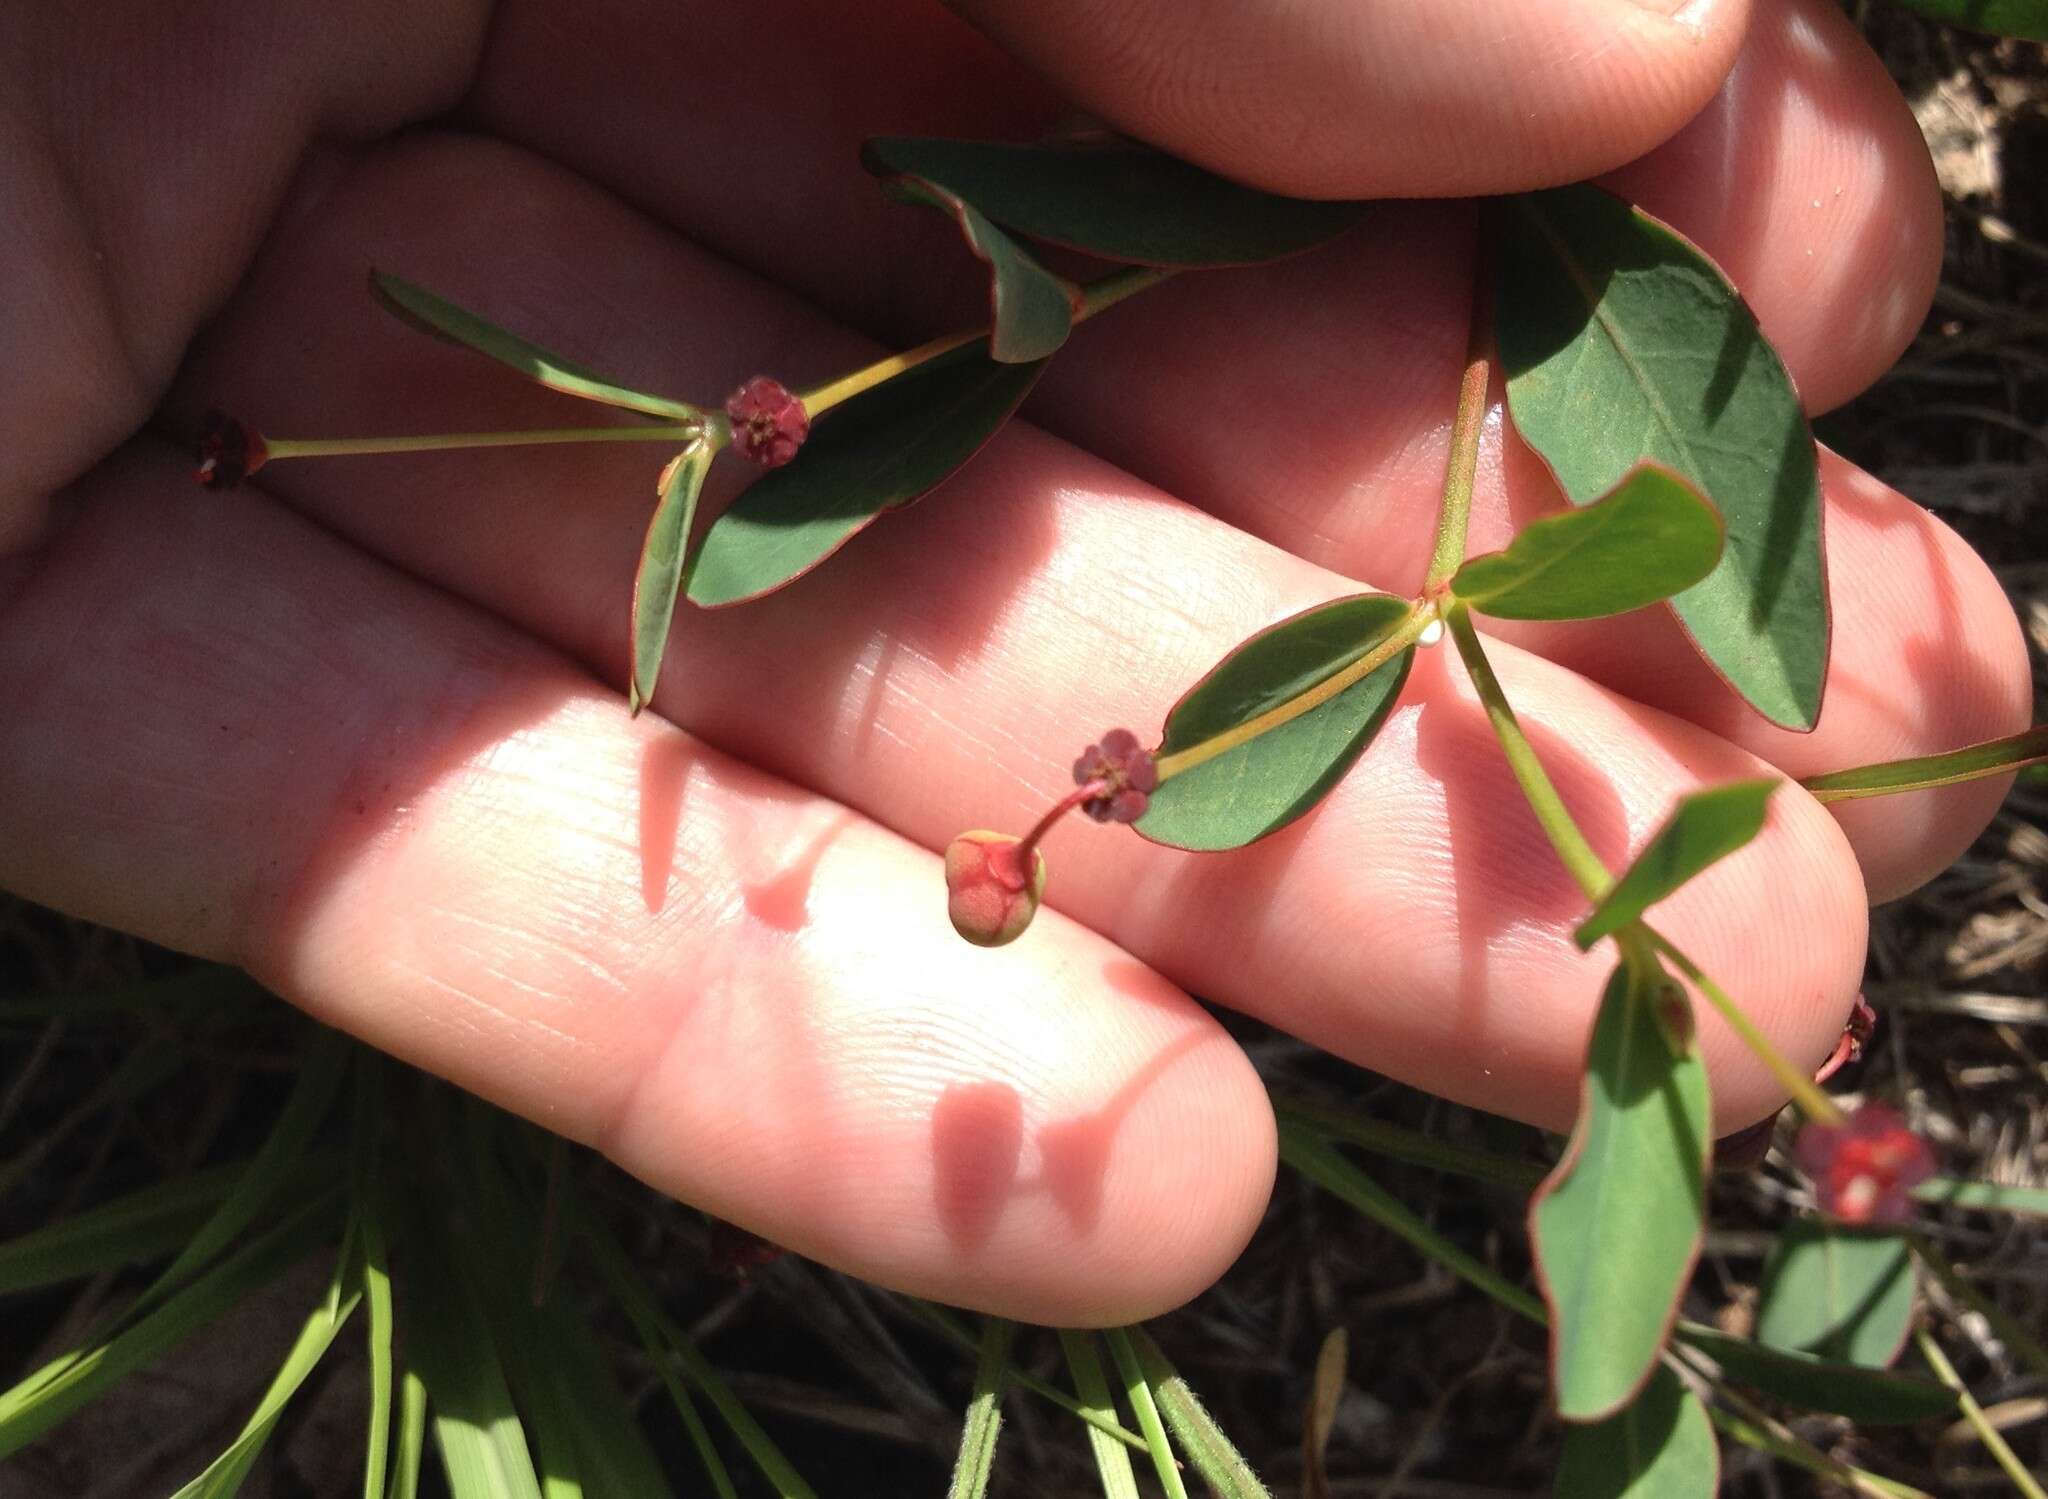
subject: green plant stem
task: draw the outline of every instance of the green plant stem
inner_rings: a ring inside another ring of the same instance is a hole
[[[1937,1377],[1955,1393],[1965,1419],[2017,1490],[2028,1499],[2048,1499],[2041,1486],[2028,1472],[1970,1392],[1939,1345],[1923,1327],[1915,1331],[1915,1342]]]
[[[1493,671],[1465,606],[1455,602],[1442,614],[1516,780],[1558,856],[1589,900],[1598,903],[1611,885],[1611,875],[1578,828],[1528,740]]]
[[[1736,1411],[1725,1410],[1714,1404],[1706,1407],[1713,1424],[1737,1442],[1825,1478],[1830,1478],[1874,1499],[1936,1499],[1924,1490],[1845,1464],[1809,1443],[1725,1386],[1716,1389],[1717,1397],[1737,1407]]]
[[[1424,585],[1425,596],[1437,596],[1464,561],[1480,438],[1484,423],[1491,370],[1489,300],[1483,288],[1474,291],[1467,357],[1451,435],[1434,549]]]
[[[1787,1060],[1728,994],[1692,960],[1658,932],[1646,929],[1656,950],[1671,961],[1698,990],[1761,1061],[1807,1116],[1822,1124],[1838,1128],[1847,1118],[1839,1106],[1807,1075]]]
[[[1990,1300],[1961,1276],[1947,1258],[1924,1233],[1915,1232],[1908,1235],[1909,1246],[1917,1259],[1950,1295],[1982,1316],[2010,1353],[2040,1377],[2048,1378],[2048,1346],[1996,1303]]]
[[[799,398],[812,421],[839,404],[902,374],[988,336],[990,329],[985,326],[948,334],[857,369],[802,394]],[[1173,276],[1173,267],[1128,267],[1083,286],[1083,300],[1072,321],[1078,325],[1129,297]]]
[[[1158,758],[1155,769],[1161,782],[1230,751],[1323,705],[1383,666],[1414,643],[1435,617],[1434,609],[1417,602],[1399,624],[1350,665],[1314,684],[1302,693],[1211,738]]]
[[[1053,1385],[1012,1363],[1005,1372],[1008,1380],[1078,1418],[1106,1436],[1135,1451],[1147,1451],[1144,1439]],[[907,1309],[951,1341],[970,1353],[978,1350],[978,1343],[973,1335],[941,1308],[913,1297],[903,1297],[902,1302]]]
[[[266,462],[290,459],[390,454],[535,445],[619,442],[689,442],[708,436],[719,442],[726,436],[722,419],[716,421],[415,435],[358,438],[296,439],[263,438]]]

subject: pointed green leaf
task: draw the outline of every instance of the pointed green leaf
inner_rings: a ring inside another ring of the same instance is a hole
[[[1896,1359],[1909,1333],[1915,1298],[1915,1280],[1907,1239],[1896,1231],[1858,1229],[1815,1216],[1795,1219],[1782,1230],[1764,1267],[1755,1337],[1764,1345],[1871,1368],[1886,1368]]]
[[[1135,143],[1030,146],[933,138],[887,137],[867,141],[862,159],[872,173],[915,177],[943,188],[996,222],[1031,237],[1119,261],[1160,266],[1204,266],[1253,263],[1295,254],[1335,237],[1364,215],[1366,203],[1298,200],[1251,189]]]
[[[1706,257],[1668,227],[1595,188],[1582,185],[1514,198],[1500,218],[1497,334],[1514,426],[1547,463],[1574,504],[1589,504],[1645,458],[1661,462],[1692,481],[1726,521],[1726,549],[1714,574],[1674,599],[1678,614],[1705,655],[1745,698],[1775,724],[1806,731],[1818,720],[1828,655],[1829,629],[1816,450],[1791,380],[1734,288]]]
[[[1879,796],[1944,786],[2010,772],[2048,759],[2048,725],[2037,725],[2018,734],[1935,755],[1881,763],[1804,778],[1800,784],[1823,803]]]
[[[387,1499],[417,1499],[427,1423],[427,1396],[424,1382],[416,1371],[408,1369],[400,1382],[397,1436],[393,1445],[391,1480],[386,1492]]]
[[[685,556],[704,480],[715,454],[708,444],[699,440],[680,452],[663,471],[657,503],[648,527],[635,576],[632,604],[632,665],[628,697],[630,713],[637,715],[653,696],[670,631],[683,573]]]
[[[990,357],[1003,363],[1027,363],[1050,356],[1064,342],[1081,307],[1080,287],[1046,269],[1032,255],[973,206],[942,185],[911,175],[898,175],[880,171],[889,192],[907,201],[932,207],[954,219],[971,251],[990,267]]]
[[[1724,544],[1720,517],[1685,478],[1658,464],[1647,461],[1630,470],[1612,490],[1586,506],[1532,522],[1504,550],[1469,559],[1453,578],[1452,590],[1476,611],[1502,618],[1556,620],[1597,618],[1623,613],[1667,599],[1699,582],[1714,570]]]
[[[1683,797],[1675,810],[1574,935],[1583,950],[1640,918],[1644,912],[1716,862],[1750,842],[1763,826],[1768,798],[1778,782],[1759,778],[1724,785]]]
[[[710,526],[687,571],[688,598],[706,608],[741,602],[775,590],[816,566],[886,510],[909,504],[929,491],[972,458],[1014,412],[1041,374],[1045,363],[1003,364],[990,359],[979,341],[914,368],[842,403],[815,427],[793,461],[761,476]]]
[[[389,273],[371,271],[370,288],[386,310],[414,327],[502,363],[537,383],[566,394],[649,415],[685,420],[698,416],[697,409],[684,402],[629,388],[510,332],[428,290]]]
[[[1907,8],[1944,23],[1976,31],[2048,43],[2048,0],[1896,0]]]
[[[1341,779],[1370,743],[1398,698],[1414,653],[1406,648],[1311,710],[1166,779],[1151,796],[1149,809],[1134,827],[1152,841],[1193,850],[1223,850],[1256,841],[1304,815]],[[1384,594],[1364,594],[1316,606],[1256,634],[1233,650],[1177,703],[1166,719],[1160,753],[1162,761],[1256,720],[1362,663],[1371,651],[1411,618],[1410,603]]]
[[[1634,981],[1626,964],[1609,981],[1593,1031],[1580,1114],[1563,1159],[1530,1201],[1529,1223],[1539,1280],[1551,1311],[1552,1372],[1559,1414],[1569,1421],[1600,1421],[1631,1400],[1654,1367],[1698,1253],[1704,1218],[1704,1181],[1712,1135],[1705,1068],[1697,1050],[1674,1056],[1655,1013],[1653,984]]]
[[[1718,1490],[1719,1456],[1711,1424],[1703,1406],[1669,1369],[1659,1368],[1636,1400],[1612,1416],[1597,1423],[1568,1426],[1554,1490],[1559,1499],[1712,1499]]]
[[[1956,1414],[1955,1393],[1934,1381],[1883,1370],[1830,1361],[1727,1336],[1709,1328],[1686,1323],[1678,1334],[1683,1342],[1714,1359],[1730,1379],[1802,1408],[1842,1415],[1864,1424],[1900,1424]]]

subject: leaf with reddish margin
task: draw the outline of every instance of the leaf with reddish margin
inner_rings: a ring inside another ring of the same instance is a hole
[[[1239,847],[1278,830],[1308,812],[1338,782],[1371,742],[1399,696],[1413,653],[1411,648],[1396,655],[1320,705],[1204,762],[1162,780],[1134,828],[1148,839],[1179,848],[1212,851]],[[1181,698],[1166,718],[1160,758],[1215,738],[1297,698],[1358,662],[1411,614],[1410,602],[1382,594],[1362,594],[1322,604],[1273,625],[1240,644]]]
[[[936,209],[954,219],[971,251],[990,267],[990,357],[1002,363],[1024,363],[1047,358],[1064,343],[1083,304],[1082,288],[1046,269],[1024,248],[970,204],[940,184],[909,175],[883,175],[885,189],[904,200]]]
[[[1014,412],[1043,371],[1044,361],[1007,365],[989,359],[982,340],[912,368],[834,407],[818,422],[793,461],[767,472],[709,527],[687,571],[687,595],[698,606],[715,607],[744,602],[783,587],[823,561],[886,510],[903,507],[927,493],[972,458]]]
[[[1881,763],[1806,777],[1799,783],[1823,803],[1896,794],[1945,786],[2007,773],[2048,760],[2048,725],[2037,725],[2018,734],[1935,755]]]
[[[1830,1360],[1731,1337],[1706,1327],[1682,1323],[1677,1335],[1685,1344],[1716,1360],[1727,1378],[1802,1408],[1842,1415],[1863,1424],[1903,1424],[1957,1413],[1956,1393],[1932,1380]]]
[[[1655,980],[1637,980],[1626,963],[1609,980],[1593,1029],[1580,1114],[1564,1156],[1531,1199],[1528,1218],[1539,1283],[1550,1309],[1552,1382],[1560,1416],[1572,1422],[1602,1421],[1630,1402],[1654,1370],[1698,1254],[1704,1223],[1704,1185],[1712,1137],[1706,1071],[1697,1047],[1675,1054],[1656,1013]]]
[[[672,623],[683,570],[683,561],[704,480],[715,454],[708,444],[699,440],[672,459],[661,476],[659,496],[643,546],[635,578],[632,605],[632,663],[628,697],[631,714],[637,715],[653,696]]]
[[[1773,723],[1802,732],[1813,728],[1821,711],[1830,635],[1817,450],[1790,376],[1731,282],[1707,256],[1663,223],[1594,187],[1581,185],[1505,199],[1496,240],[1496,329],[1512,421],[1575,505],[1590,504],[1645,458],[1661,461],[1694,483],[1726,521],[1726,546],[1715,572],[1672,600],[1678,616],[1707,659],[1746,700]]]
[[[1144,265],[1193,267],[1257,263],[1299,253],[1336,237],[1364,216],[1368,203],[1293,199],[1249,188],[1134,142],[1031,145],[916,137],[877,137],[864,144],[862,160],[877,175],[914,177],[971,204],[989,219],[1026,236],[1111,260]]]
[[[1723,551],[1724,529],[1719,515],[1684,477],[1661,465],[1647,461],[1631,469],[1612,490],[1586,506],[1533,521],[1516,534],[1506,549],[1468,559],[1452,579],[1452,591],[1476,611],[1499,618],[1557,620],[1602,618],[1662,602],[1711,574]]]
[[[1641,917],[1649,906],[1665,898],[1707,868],[1750,842],[1763,827],[1768,799],[1779,782],[1760,778],[1726,784],[1683,797],[1674,811],[1574,935],[1583,950]]]
[[[1705,1408],[1668,1368],[1659,1368],[1636,1400],[1602,1422],[1567,1426],[1554,1492],[1570,1499],[1712,1499],[1718,1490],[1719,1452]]]
[[[369,287],[385,309],[410,326],[504,364],[534,382],[566,394],[649,415],[687,421],[699,415],[698,409],[684,402],[632,389],[552,352],[402,278],[372,270]]]

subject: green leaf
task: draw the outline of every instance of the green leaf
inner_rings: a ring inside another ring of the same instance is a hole
[[[367,1351],[370,1375],[370,1408],[367,1426],[363,1499],[381,1499],[387,1493],[393,1389],[393,1305],[381,1200],[380,1141],[384,1112],[382,1063],[373,1053],[365,1052],[358,1059],[351,1170],[351,1210],[355,1218],[361,1253],[363,1298],[367,1306]]]
[[[670,631],[683,572],[685,556],[704,480],[715,454],[709,444],[698,440],[679,453],[662,472],[658,500],[645,537],[635,577],[632,604],[632,664],[628,698],[630,713],[636,716],[652,698]]]
[[[791,462],[762,475],[710,526],[687,571],[687,589],[690,600],[706,608],[736,603],[776,590],[816,566],[886,510],[909,504],[936,486],[972,458],[1014,412],[1041,374],[1045,363],[1003,364],[989,358],[981,341],[921,364],[845,402],[817,425]]]
[[[1554,1492],[1561,1499],[1712,1499],[1718,1490],[1719,1453],[1705,1408],[1668,1368],[1659,1368],[1636,1400],[1603,1422],[1567,1426]]]
[[[1893,794],[1955,784],[2005,773],[2048,759],[2048,725],[2038,725],[2015,735],[1940,754],[1882,763],[1804,778],[1800,784],[1823,803]]]
[[[971,251],[990,267],[990,358],[1003,363],[1027,363],[1048,357],[1064,343],[1081,308],[1082,293],[1077,285],[1047,270],[1033,256],[974,207],[941,184],[874,166],[892,195],[939,210],[954,220]]]
[[[0,1244],[0,1296],[86,1278],[107,1270],[156,1258],[186,1243],[248,1167],[246,1162],[235,1162],[164,1181]]]
[[[2048,42],[2048,0],[1895,0],[1899,4],[1938,21],[1976,31]]]
[[[1809,731],[1818,719],[1828,656],[1829,629],[1816,450],[1791,380],[1742,300],[1717,267],[1670,228],[1595,188],[1581,185],[1509,199],[1498,241],[1497,341],[1508,376],[1509,409],[1519,433],[1546,460],[1573,504],[1589,504],[1646,458],[1663,463],[1693,482],[1726,521],[1726,549],[1714,574],[1673,600],[1679,616],[1707,658],[1749,702],[1775,724]]]
[[[964,1422],[954,1470],[948,1492],[949,1499],[983,1499],[992,1476],[994,1455],[1001,1425],[1001,1398],[1009,1352],[1017,1326],[1004,1318],[992,1317],[985,1320],[971,1399]]]
[[[1675,1056],[1655,1013],[1654,983],[1624,964],[1609,981],[1592,1034],[1583,1103],[1565,1156],[1530,1202],[1529,1225],[1540,1285],[1551,1310],[1552,1372],[1559,1412],[1568,1422],[1602,1420],[1632,1399],[1655,1365],[1699,1250],[1704,1218],[1704,1180],[1712,1137],[1706,1073],[1697,1051]]]
[[[1709,1328],[1685,1323],[1678,1333],[1683,1342],[1713,1358],[1730,1378],[1773,1397],[1807,1409],[1835,1413],[1864,1424],[1900,1424],[1955,1414],[1958,1407],[1953,1392],[1933,1381],[1882,1370],[1829,1361],[1727,1336]]]
[[[1198,1397],[1143,1327],[1133,1327],[1128,1332],[1142,1372],[1173,1435],[1203,1478],[1215,1499],[1269,1499],[1271,1495]]]
[[[1276,831],[1308,812],[1338,782],[1369,745],[1399,696],[1413,653],[1406,648],[1317,707],[1162,781],[1135,829],[1153,841],[1190,850],[1221,850],[1241,846]],[[1166,718],[1160,753],[1162,761],[1246,725],[1353,667],[1412,615],[1409,602],[1382,594],[1363,594],[1322,604],[1282,621],[1240,644],[1180,699]]]
[[[1613,489],[1586,506],[1532,522],[1504,550],[1469,559],[1452,580],[1453,591],[1476,611],[1502,618],[1556,620],[1597,618],[1628,612],[1669,598],[1709,576],[1721,556],[1724,534],[1720,516],[1685,478],[1654,462],[1645,462],[1630,470]]]
[[[63,1354],[0,1394],[0,1461],[6,1458],[191,1335],[214,1324],[242,1299],[278,1278],[334,1231],[337,1194],[330,1194],[251,1241],[170,1296],[130,1326],[93,1346]]]
[[[1752,841],[1763,825],[1768,798],[1778,782],[1758,779],[1731,783],[1686,796],[1574,935],[1583,950],[1640,918],[1644,912],[1716,862]]]
[[[1205,266],[1254,263],[1297,253],[1332,239],[1363,217],[1367,203],[1296,200],[1251,189],[1135,143],[1032,146],[929,138],[887,137],[867,141],[862,159],[872,173],[917,177],[972,204],[991,220],[1023,234],[1112,260],[1160,266]]]
[[[1154,1389],[1139,1359],[1126,1328],[1109,1328],[1103,1332],[1124,1383],[1126,1401],[1135,1415],[1153,1461],[1155,1470],[1168,1499],[1189,1499],[1156,1402]]]
[[[1938,1177],[1922,1182],[1911,1194],[1920,1201],[1969,1210],[2013,1213],[2048,1218],[2048,1188],[2021,1186]]]
[[[1899,1232],[1854,1228],[1817,1217],[1794,1218],[1780,1233],[1763,1270],[1755,1339],[1772,1347],[1870,1368],[1891,1366],[1909,1334],[1915,1299],[1915,1281],[1907,1239]]]
[[[172,1499],[233,1499],[281,1416],[286,1405],[316,1367],[362,1298],[359,1269],[354,1263],[354,1244],[346,1244],[327,1295],[308,1317],[291,1349],[237,1438],[202,1473],[178,1490]]]
[[[701,414],[689,404],[627,387],[510,332],[425,289],[396,276],[372,270],[370,289],[388,311],[414,327],[502,363],[537,383],[566,394],[649,415],[687,421]]]
[[[1118,1416],[1091,1332],[1061,1328],[1057,1332],[1082,1407],[1100,1420],[1115,1423]],[[1105,1499],[1140,1499],[1135,1474],[1127,1448],[1091,1424],[1086,1430]]]
[[[400,1382],[398,1432],[394,1447],[390,1485],[386,1491],[387,1499],[417,1499],[420,1472],[424,1453],[428,1401],[424,1382],[415,1370],[408,1369]]]

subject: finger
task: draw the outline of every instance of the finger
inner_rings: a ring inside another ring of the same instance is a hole
[[[757,605],[685,616],[672,643],[658,706],[710,740],[848,803],[931,848],[966,826],[1025,827],[1043,808],[1084,738],[1118,721],[1144,727],[1239,637],[1354,585],[1256,542],[1024,427],[1013,427],[916,514],[883,524],[801,583]],[[1461,678],[1429,658],[1416,667],[1407,702],[1366,762],[1315,818],[1238,856],[1181,856],[1124,836],[1054,833],[1052,901],[1192,988],[1447,1095],[1557,1125],[1573,1113],[1584,1026],[1609,958],[1578,953],[1569,936],[1584,904],[1543,847]],[[443,347],[366,320],[357,287],[365,259],[401,267],[492,313],[502,292],[551,310],[573,353],[672,390],[717,390],[747,370],[748,348],[796,381],[823,374],[849,357],[848,336],[519,153],[457,141],[427,143],[367,165],[258,274],[195,374],[212,392],[256,394],[277,421],[416,426],[422,391],[467,421],[494,403],[518,420],[500,375]],[[269,469],[264,478],[330,526],[565,645],[609,680],[622,679],[626,584],[657,460],[614,449]],[[1862,965],[1862,892],[1846,847],[1822,809],[1793,791],[1755,848],[1670,903],[1664,918],[1794,1052],[1817,1061],[1833,1043]],[[1723,742],[1503,646],[1502,670],[1601,852],[1617,862],[1685,790],[1757,770],[1756,761]],[[1755,1118],[1778,1101],[1769,1078],[1710,1024],[1724,1124]]]
[[[1747,5],[1683,0],[1552,0],[1506,7],[1470,0],[1375,3],[1132,3],[1108,9],[1082,0],[960,0],[963,13],[1087,107],[1126,130],[1222,173],[1303,197],[1450,196],[1504,191],[1574,180],[1629,160],[1673,134],[1712,96],[1740,43]]]
[[[481,121],[607,186],[711,248],[811,297],[842,320],[885,339],[911,342],[986,315],[986,290],[951,226],[887,201],[855,164],[864,137],[895,132],[1028,139],[1055,126],[1064,107],[990,49],[928,14],[913,28],[892,9],[786,16],[771,6],[767,29],[787,44],[763,49],[700,27],[754,27],[754,8],[722,20],[605,5],[563,15],[530,4],[505,8],[471,103]],[[1759,8],[1735,80],[1688,131],[1625,177],[1656,209],[1730,265],[1815,410],[1860,389],[1891,363],[1930,298],[1942,237],[1926,150],[1895,87],[1827,0],[1791,0]],[[1461,356],[1470,260],[1465,219],[1384,204],[1340,247],[1271,267],[1191,277],[1083,331],[1057,365],[1080,407],[1100,407],[1109,382],[1080,377],[1097,363],[1155,365],[1154,349],[1200,350],[1191,377],[1254,432],[1288,413],[1268,391],[1294,391],[1311,370],[1343,376],[1327,406],[1382,431],[1366,403],[1394,394],[1405,412],[1419,354],[1427,373]],[[1340,432],[1334,444],[1299,444],[1309,464],[1278,487],[1314,484],[1309,502],[1349,494],[1376,474],[1352,459],[1371,450]],[[1485,8],[1495,26],[1548,25],[1568,9],[1545,4]],[[1362,24],[1397,15],[1456,17],[1464,5],[1350,6]],[[1141,466],[1162,456],[1134,445],[1117,460],[1172,489],[1172,474]],[[1047,418],[1084,440],[1093,434],[1063,402]],[[1435,141],[1398,152],[1418,164],[1434,160]],[[1629,10],[1628,0],[1592,0],[1583,9]],[[1487,148],[1511,154],[1517,132],[1506,131]],[[677,97],[715,102],[676,115]],[[1231,124],[1248,141],[1279,137]]]
[[[135,452],[95,476],[76,497],[83,513],[37,565],[0,584],[0,694],[20,710],[0,721],[0,883],[60,907],[234,962],[329,1022],[603,1151],[651,1183],[831,1264],[916,1293],[1059,1325],[1128,1322],[1199,1292],[1234,1258],[1264,1208],[1274,1167],[1271,1110],[1243,1054],[1186,996],[1103,940],[1052,913],[1002,961],[957,940],[945,920],[938,859],[837,805],[741,765],[650,717],[637,722],[563,658],[351,551],[258,498],[194,499],[182,462]],[[77,621],[90,618],[92,649],[76,649]]]
[[[266,5],[260,25],[231,0],[166,7],[130,0],[113,6],[10,6],[0,16],[0,137],[0,221],[6,224],[7,315],[0,322],[0,431],[0,556],[29,544],[39,529],[43,498],[136,428],[160,397],[193,330],[234,285],[313,139],[364,140],[450,105],[463,85],[480,39],[483,7],[471,0],[425,4],[388,0]]]

